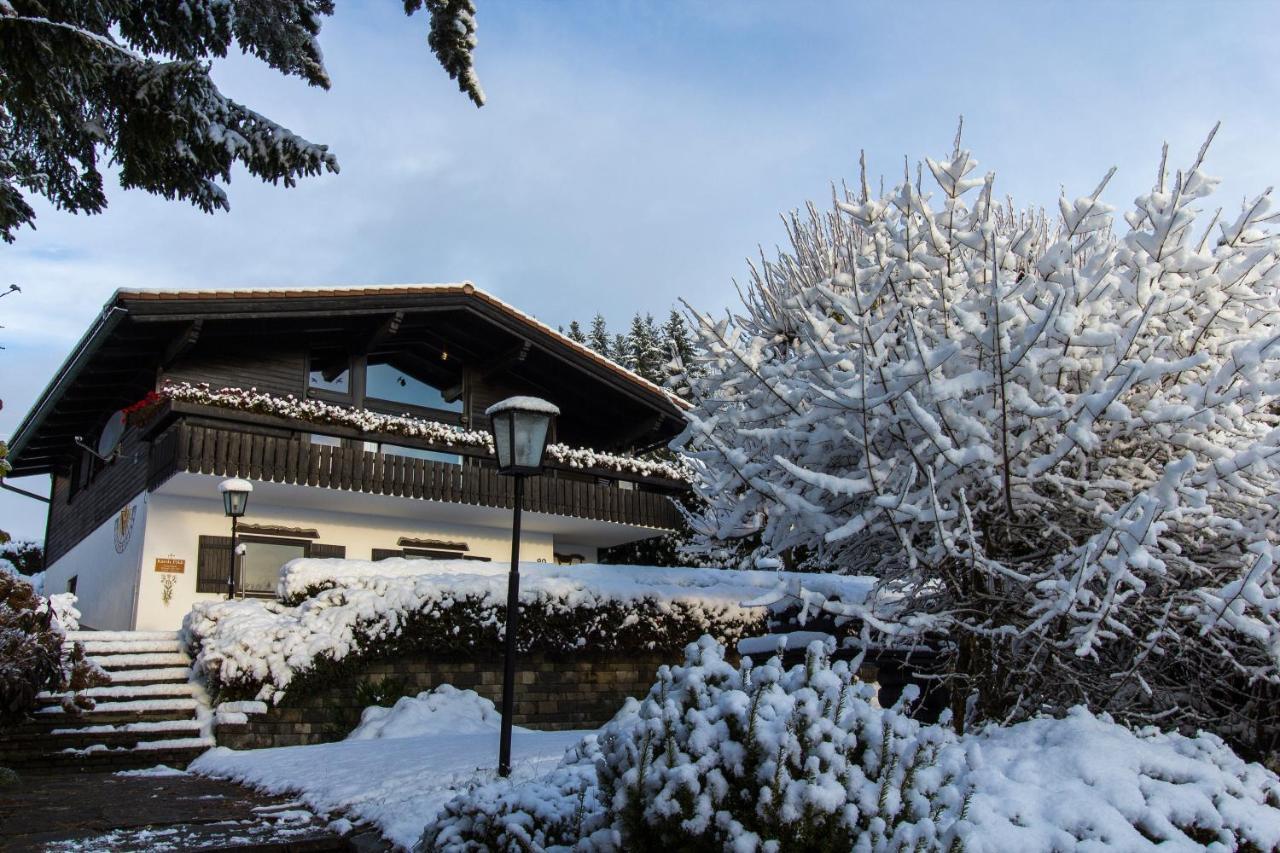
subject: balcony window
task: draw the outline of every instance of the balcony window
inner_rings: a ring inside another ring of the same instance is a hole
[[[239,540],[245,550],[239,561],[239,590],[248,595],[275,595],[281,567],[289,560],[309,556],[309,542],[302,540],[241,536]]]
[[[463,407],[461,399],[446,402],[440,387],[413,375],[388,361],[378,361],[371,357],[367,366],[365,392],[366,398],[384,403],[408,405],[412,407],[457,412],[461,412]]]
[[[352,395],[352,381],[350,359],[343,353],[314,353],[310,360],[308,376],[308,389],[330,395],[347,396]]]

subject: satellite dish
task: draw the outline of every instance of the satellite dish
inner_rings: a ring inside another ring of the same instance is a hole
[[[126,420],[124,410],[118,410],[109,417],[100,434],[97,446],[97,454],[103,458],[109,458],[114,454],[119,446],[126,428]]]

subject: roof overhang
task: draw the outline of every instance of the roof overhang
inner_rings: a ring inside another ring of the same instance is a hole
[[[10,455],[15,477],[54,471],[74,435],[84,433],[88,416],[103,416],[144,394],[143,379],[173,345],[175,326],[207,322],[368,317],[372,323],[380,316],[404,316],[446,311],[461,312],[504,328],[566,366],[584,372],[645,409],[679,421],[686,402],[620,366],[468,282],[436,285],[397,285],[351,288],[204,291],[116,290],[94,324],[85,333],[10,438]]]

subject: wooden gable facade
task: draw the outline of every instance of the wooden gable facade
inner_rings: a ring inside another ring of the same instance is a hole
[[[682,428],[680,401],[469,284],[351,289],[202,292],[118,291],[15,433],[11,445],[15,476],[46,473],[53,477],[45,559],[54,561],[122,509],[131,498],[184,471],[491,506],[511,505],[510,484],[498,476],[483,453],[285,417],[174,402],[145,425],[127,429],[115,460],[105,464],[81,449],[78,439],[92,446],[110,415],[171,382],[245,389],[394,415],[406,414],[472,429],[487,429],[486,407],[508,395],[532,393],[561,407],[554,440],[573,446],[633,455],[663,445]],[[678,514],[667,499],[686,488],[675,480],[553,466],[535,481],[525,505],[539,511],[668,529],[678,525]]]

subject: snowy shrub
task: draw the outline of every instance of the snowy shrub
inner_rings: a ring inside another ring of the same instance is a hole
[[[63,704],[68,711],[93,707],[93,701],[74,692],[106,683],[107,677],[98,667],[85,659],[82,647],[77,643],[68,648],[64,646],[65,632],[59,617],[74,612],[74,597],[61,596],[57,607],[51,606],[51,600],[40,597],[21,576],[0,571],[0,728],[18,723],[36,708],[38,694],[44,691],[72,691]]]
[[[560,766],[544,777],[513,784],[502,781],[478,785],[451,800],[433,822],[427,825],[415,850],[421,853],[527,853],[555,850],[613,850],[614,837],[597,781],[596,761],[601,754],[593,734],[566,755]],[[634,716],[635,700],[631,700],[619,717]]]
[[[482,785],[454,799],[424,832],[419,848],[426,851],[667,850],[743,853],[750,851],[1007,851],[1013,853],[1086,849],[1145,850],[1273,850],[1280,844],[1280,779],[1259,765],[1244,763],[1215,735],[1188,737],[1145,729],[1136,732],[1077,707],[1061,719],[1045,718],[959,735],[947,724],[920,725],[899,707],[883,709],[872,703],[846,663],[830,663],[821,644],[811,645],[806,663],[785,670],[776,658],[761,666],[728,665],[719,646],[705,639],[687,650],[686,665],[664,670],[644,702],[632,702],[596,736],[591,736],[550,775],[534,782]]]
[[[363,660],[407,654],[454,655],[498,654],[502,646],[508,565],[467,561],[385,560],[379,561],[303,559],[285,565],[278,592],[296,606],[256,599],[198,602],[184,620],[184,636],[199,670],[211,685],[230,696],[280,701],[285,690],[308,690],[344,675]],[[617,566],[526,564],[522,566],[520,650],[591,655],[624,652],[677,652],[692,640],[706,633],[728,644],[765,631],[768,609],[752,601],[760,597],[785,601],[784,591],[798,580],[781,573]],[[870,582],[857,577],[834,577],[817,588],[843,600],[857,601]]]
[[[492,701],[481,696],[472,690],[460,690],[447,683],[413,696],[401,695],[390,708],[377,705],[366,707],[362,713],[358,726],[348,735],[347,740],[366,740],[448,734],[472,734],[499,730],[501,718]]]
[[[1162,157],[1155,184],[1118,222],[1101,198],[1110,174],[1085,198],[1061,198],[1056,219],[999,203],[993,174],[975,177],[976,162],[957,137],[952,151],[877,199],[864,179],[826,211],[791,217],[789,249],[755,267],[742,311],[726,318],[697,317],[697,371],[688,378],[693,409],[680,443],[700,468],[696,488],[709,506],[696,525],[710,552],[747,540],[794,568],[876,575],[880,584],[866,601],[830,608],[862,625],[868,639],[929,642],[944,653],[958,714],[1005,721],[1082,704],[1131,720],[1214,728],[1250,750],[1274,748],[1280,727],[1280,525],[1280,415],[1280,249],[1268,190],[1233,212],[1199,210],[1218,182],[1201,171],[1208,143],[1185,169],[1171,173]]]

